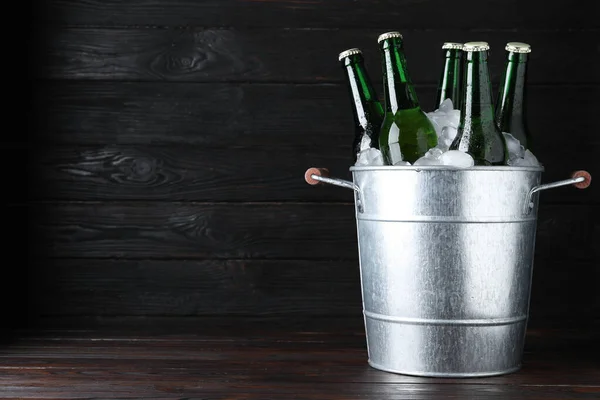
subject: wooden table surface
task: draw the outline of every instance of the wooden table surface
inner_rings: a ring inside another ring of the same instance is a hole
[[[600,399],[600,361],[597,329],[529,329],[522,369],[515,373],[499,377],[460,379],[420,378],[381,372],[368,366],[362,320],[352,318],[337,319],[327,318],[305,320],[196,318],[190,319],[118,319],[96,320],[81,326],[76,323],[59,323],[45,329],[22,332],[0,348],[0,398],[39,399],[269,399],[464,399],[468,398],[523,399]]]

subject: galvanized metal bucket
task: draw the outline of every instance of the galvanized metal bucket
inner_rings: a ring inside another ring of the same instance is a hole
[[[542,167],[478,167],[463,169],[449,169],[436,166],[363,166],[351,168],[353,182],[327,177],[327,169],[309,168],[304,177],[309,184],[326,183],[352,189],[355,197],[360,275],[369,365],[379,370],[410,375],[437,377],[471,377],[501,375],[520,369],[528,316],[538,209],[538,193],[542,190],[568,185],[584,188],[592,181],[588,172],[578,171],[569,179],[541,186]]]

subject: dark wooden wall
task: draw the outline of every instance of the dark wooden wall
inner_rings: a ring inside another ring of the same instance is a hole
[[[350,105],[336,54],[354,45],[364,49],[370,71],[380,88],[381,78],[376,36],[391,29],[404,33],[409,67],[424,109],[431,110],[441,64],[439,48],[444,41],[484,40],[490,42],[492,78],[496,87],[502,71],[506,41],[524,41],[531,44],[529,122],[539,145],[537,155],[546,165],[545,182],[567,178],[573,170],[582,169],[598,174],[600,93],[598,19],[592,2],[573,6],[573,1],[533,2],[514,0],[448,2],[439,0],[399,1],[319,1],[181,0],[81,1],[49,0],[35,10],[35,40],[31,44],[33,84],[29,169],[30,278],[35,305],[31,311],[47,317],[285,315],[362,317],[352,192],[335,187],[311,188],[302,179],[308,166],[326,166],[337,176],[348,177],[352,128]],[[531,312],[531,325],[585,325],[598,319],[600,309],[598,236],[600,192],[595,184],[583,191],[568,187],[542,193]]]

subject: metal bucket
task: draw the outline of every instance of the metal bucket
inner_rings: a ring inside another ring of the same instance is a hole
[[[528,316],[536,231],[539,191],[566,185],[586,188],[592,179],[588,172],[578,170],[571,179],[544,185],[540,184],[543,168],[503,167],[480,167],[464,169],[445,169],[438,167],[373,166],[351,168],[353,182],[327,177],[327,169],[309,168],[304,177],[309,184],[327,183],[354,190],[361,286],[369,365],[379,370],[410,375],[437,377],[471,377],[501,375],[520,369]]]

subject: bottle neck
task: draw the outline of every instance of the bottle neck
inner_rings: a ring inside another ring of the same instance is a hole
[[[381,45],[382,57],[382,65],[384,84],[384,88],[385,106],[386,112],[391,112],[395,114],[398,110],[411,109],[419,107],[419,103],[408,72],[406,60],[402,47],[402,42],[397,38],[393,38],[382,41]]]
[[[496,118],[500,127],[506,127],[510,125],[520,124],[524,124],[526,89],[525,85],[527,72],[527,62],[528,54],[524,53],[515,53],[509,52],[508,59],[505,72],[499,88],[496,113]]]
[[[465,86],[461,111],[460,126],[477,124],[481,126],[494,125],[494,113],[492,99],[492,85],[489,72],[488,61],[488,55],[486,51],[481,51],[477,52],[466,52],[464,80],[465,80]]]
[[[439,107],[444,100],[449,98],[452,100],[454,109],[460,109],[462,101],[462,51],[459,49],[446,49],[444,56],[444,67],[441,75],[437,92],[437,97],[435,107]]]
[[[344,63],[344,67],[347,77],[350,94],[353,101],[353,111],[357,122],[364,130],[368,129],[369,121],[369,116],[374,115],[381,114],[381,109],[377,95],[371,83],[370,78],[366,70],[362,56],[358,55],[354,55],[345,59]]]

